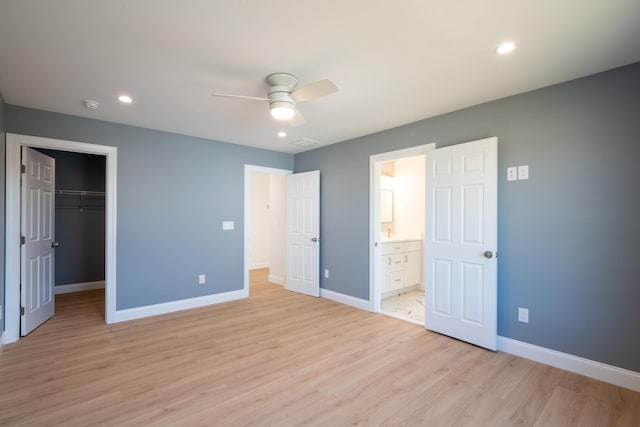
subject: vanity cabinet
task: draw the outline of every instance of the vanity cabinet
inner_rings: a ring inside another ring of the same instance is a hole
[[[407,241],[401,241],[385,242],[381,243],[380,257],[381,291],[382,298],[399,292],[404,288],[413,287],[422,285],[422,275],[421,254],[422,240],[409,240]]]

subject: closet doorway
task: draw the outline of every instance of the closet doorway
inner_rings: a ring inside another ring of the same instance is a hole
[[[21,231],[21,152],[23,147],[30,147],[36,149],[49,149],[80,153],[93,154],[102,156],[106,164],[105,170],[104,235],[104,270],[105,306],[104,315],[106,323],[113,323],[116,319],[116,239],[117,195],[117,147],[8,133],[6,137],[6,194],[5,203],[6,207],[5,254],[5,315],[5,333],[3,337],[4,343],[17,342],[20,336],[20,291],[21,247],[19,238]]]
[[[106,164],[104,156],[45,149],[37,150],[56,160],[55,213],[55,232],[56,240],[60,245],[55,252],[55,295],[96,289],[104,289],[105,271],[105,189]]]

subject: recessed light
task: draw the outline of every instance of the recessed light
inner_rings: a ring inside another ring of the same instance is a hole
[[[508,54],[514,51],[515,47],[516,47],[514,43],[510,42],[505,42],[501,44],[495,49],[495,53],[502,55]]]
[[[283,131],[279,131],[277,135],[282,138],[286,137],[287,135],[287,133]]]
[[[128,104],[132,102],[132,98],[130,96],[126,95],[120,95],[118,98],[118,99],[121,103],[125,103]]]

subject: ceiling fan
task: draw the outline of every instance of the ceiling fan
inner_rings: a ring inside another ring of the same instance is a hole
[[[327,79],[317,81],[296,89],[298,82],[298,78],[292,74],[288,73],[274,73],[267,76],[265,80],[269,87],[266,98],[222,93],[212,93],[212,96],[244,99],[269,102],[271,115],[276,119],[281,120],[289,120],[292,125],[297,126],[305,123],[303,116],[296,107],[297,102],[303,102],[315,99],[337,92],[338,89],[334,83]]]

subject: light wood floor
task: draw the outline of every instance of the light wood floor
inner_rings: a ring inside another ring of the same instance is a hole
[[[341,426],[351,425],[438,426],[509,426],[513,425],[640,426],[640,394],[500,352],[494,353],[427,331],[422,327],[325,300],[298,295],[266,282],[265,269],[253,273],[250,299],[112,325],[103,324],[104,299],[101,290],[57,296],[57,316],[17,343],[5,346],[0,356],[0,425],[115,425],[119,426],[172,425],[180,426],[219,425],[285,426],[294,425]]]

